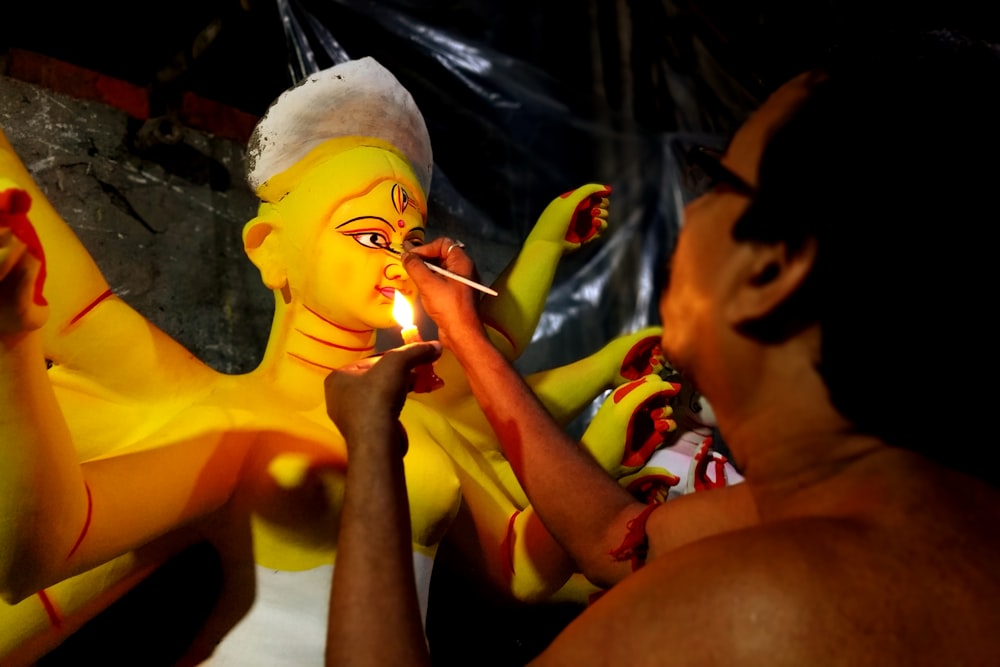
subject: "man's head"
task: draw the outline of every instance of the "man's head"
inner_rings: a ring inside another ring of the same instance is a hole
[[[995,194],[1000,178],[1000,104],[996,100],[1000,79],[1000,51],[951,33],[937,31],[837,49],[820,75],[788,84],[760,110],[773,121],[754,135],[765,143],[756,165],[739,163],[741,134],[735,136],[725,162],[755,188],[747,197],[716,198],[713,207],[729,206],[725,241],[733,252],[774,250],[772,257],[760,253],[759,272],[751,277],[762,287],[792,277],[785,287],[777,285],[775,302],[731,321],[742,336],[763,344],[780,343],[818,325],[820,342],[818,366],[836,408],[856,426],[898,445],[922,449],[933,431],[985,408],[985,399],[964,404],[980,382],[991,380],[993,329],[987,279],[992,278],[990,227],[1000,222],[1000,205]],[[688,217],[706,216],[694,206]],[[948,400],[957,400],[962,410],[958,414]],[[747,126],[763,121],[757,113]]]

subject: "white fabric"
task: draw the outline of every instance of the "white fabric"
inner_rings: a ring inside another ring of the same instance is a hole
[[[657,450],[646,463],[645,468],[663,468],[680,478],[680,483],[669,490],[667,501],[678,496],[694,492],[692,483],[694,470],[697,466],[696,454],[705,438],[712,434],[709,429],[703,431],[693,430],[682,433],[673,445]],[[709,466],[707,471],[710,479],[722,486],[730,486],[743,482],[743,478],[733,465],[726,460],[724,466],[725,480],[716,480],[714,466]],[[712,456],[721,457],[716,452]]]
[[[304,81],[282,93],[271,105],[252,133],[247,150],[248,182],[254,192],[270,178],[286,170],[323,141],[342,136],[368,136],[385,140],[400,150],[407,158],[424,192],[429,192],[433,162],[430,140],[424,119],[411,95],[392,74],[373,58],[365,57],[338,64],[309,76]]]
[[[257,566],[257,597],[251,610],[222,641],[211,658],[201,664],[213,667],[319,667],[323,665],[330,585],[332,580],[333,566],[329,565],[301,572],[277,571]],[[421,614],[425,623],[433,558],[414,553],[414,563]]]

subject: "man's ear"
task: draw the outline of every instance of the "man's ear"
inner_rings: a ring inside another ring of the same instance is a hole
[[[786,243],[745,243],[742,251],[741,264],[738,269],[738,277],[726,311],[729,321],[736,325],[757,320],[773,312],[795,294],[808,277],[816,259],[817,244],[815,239],[809,238],[793,252]]]
[[[280,236],[280,225],[276,224],[276,219],[267,205],[261,207],[258,215],[246,223],[243,230],[243,240],[245,252],[249,258],[259,270],[264,284],[271,290],[279,290],[287,286],[287,274],[284,259],[281,251]]]

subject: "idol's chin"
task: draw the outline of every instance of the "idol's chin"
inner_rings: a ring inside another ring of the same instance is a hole
[[[363,308],[358,308],[348,311],[341,311],[341,316],[338,322],[342,325],[355,330],[371,329],[375,330],[392,329],[399,329],[400,325],[396,322],[392,312],[392,304],[375,303]],[[348,326],[348,322],[354,323]]]
[[[389,312],[383,317],[377,317],[370,319],[372,320],[366,323],[373,328],[379,330],[394,329],[399,330],[400,326]]]

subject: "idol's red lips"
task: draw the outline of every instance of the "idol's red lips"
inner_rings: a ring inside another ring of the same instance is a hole
[[[376,287],[377,292],[378,291],[389,300],[394,300],[394,296],[396,291],[395,288],[389,287]]]

